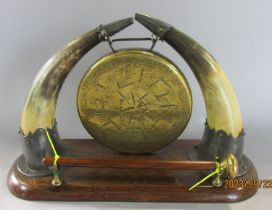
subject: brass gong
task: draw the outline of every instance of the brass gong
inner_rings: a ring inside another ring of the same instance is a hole
[[[98,60],[95,64],[91,66],[81,81],[78,91],[77,100],[78,113],[83,124],[86,129],[95,139],[95,140],[116,151],[124,153],[148,153],[163,147],[177,139],[185,128],[190,118],[192,109],[192,100],[190,88],[184,76],[175,64],[167,58],[156,52],[143,49],[125,49],[107,55]]]

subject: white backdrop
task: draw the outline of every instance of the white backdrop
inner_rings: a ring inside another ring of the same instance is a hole
[[[268,197],[272,195],[272,189],[260,189],[258,194],[250,200],[235,205],[183,204],[119,203],[75,203],[27,202],[15,198],[8,192],[5,181],[8,169],[11,164],[20,153],[18,129],[19,131],[20,115],[25,98],[32,82],[40,67],[59,49],[75,37],[99,25],[127,17],[134,16],[135,12],[140,12],[155,16],[171,24],[192,37],[209,50],[212,54],[221,64],[233,85],[240,103],[246,132],[245,147],[245,153],[253,160],[256,165],[261,179],[272,179],[271,154],[272,96],[271,92],[272,88],[271,78],[272,74],[271,64],[272,56],[272,3],[268,0],[230,0],[226,1],[210,0],[201,1],[191,0],[171,0],[167,1],[155,0],[116,0],[112,1],[100,0],[60,0],[56,1],[52,0],[43,1],[35,0],[0,0],[0,130],[1,137],[0,146],[0,164],[1,168],[0,193],[0,201],[3,209],[39,209],[58,209],[62,208],[71,209],[77,208],[124,209],[235,209],[268,209],[269,203]],[[57,114],[59,130],[62,137],[76,137],[88,138],[89,136],[81,124],[76,109],[76,94],[79,81],[89,66],[111,49],[104,42],[84,57],[71,73],[63,86],[58,103]],[[182,59],[165,43],[159,43],[155,49],[170,58],[180,67],[187,78],[193,93],[194,104],[192,117],[189,124],[181,138],[198,138],[202,136],[206,114],[203,99],[198,85],[191,71]],[[150,36],[150,32],[136,22],[131,26],[114,37],[141,37]],[[149,47],[150,43],[130,43],[115,43],[116,48],[139,46]]]

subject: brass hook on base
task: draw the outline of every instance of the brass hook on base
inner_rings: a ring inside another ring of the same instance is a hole
[[[201,180],[191,187],[188,189],[191,190],[199,185],[211,177],[215,175],[214,179],[212,181],[212,185],[216,187],[221,187],[223,183],[222,179],[221,178],[222,175],[225,174],[229,177],[233,179],[237,176],[238,172],[238,162],[236,158],[233,154],[229,153],[231,154],[227,154],[223,160],[222,159],[221,163],[217,162],[218,157],[217,159],[216,157],[216,168],[213,172],[209,174]]]
[[[58,175],[54,175],[54,178],[51,183],[54,187],[58,187],[62,185],[63,183],[60,179]]]
[[[238,171],[238,162],[236,158],[233,154],[227,154],[225,158],[224,158],[220,164],[220,167],[218,175],[217,173],[216,175],[212,181],[212,185],[216,187],[221,187],[223,183],[221,177],[224,173],[230,178],[233,179],[236,177],[237,177]]]

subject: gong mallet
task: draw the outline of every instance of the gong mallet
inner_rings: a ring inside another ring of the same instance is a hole
[[[212,176],[216,175],[212,182],[213,186],[219,187],[222,186],[222,182],[221,177],[223,174],[233,179],[237,176],[238,170],[238,164],[237,160],[233,154],[227,154],[223,160],[220,163],[216,161],[201,161],[179,160],[158,160],[152,159],[148,160],[134,159],[96,159],[80,157],[60,157],[57,161],[58,167],[80,167],[103,168],[112,168],[135,169],[156,169],[179,170],[215,170],[205,178],[204,179],[201,183]],[[43,161],[44,165],[48,167],[54,165],[55,158],[53,157],[46,157]]]

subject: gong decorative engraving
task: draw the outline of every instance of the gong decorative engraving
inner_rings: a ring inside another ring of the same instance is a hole
[[[192,106],[191,92],[189,87],[185,78],[176,65],[166,58],[157,53],[141,49],[127,49],[107,55],[96,62],[86,73],[81,82],[78,90],[77,103],[79,115],[82,122],[87,131],[99,142],[117,151],[125,153],[147,153],[161,148],[177,139],[177,138],[185,128],[191,116]]]

